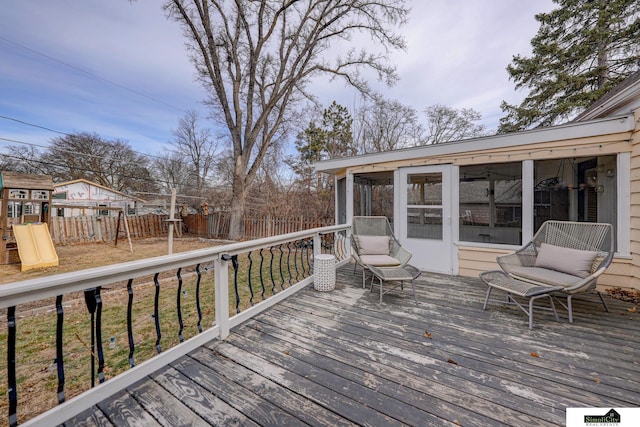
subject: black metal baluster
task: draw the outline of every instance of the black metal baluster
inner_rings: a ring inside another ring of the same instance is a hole
[[[274,256],[273,251],[273,247],[272,245],[269,249],[270,255],[270,275],[272,286],[271,291],[273,296],[275,293],[276,284],[275,282],[273,274],[273,262]]]
[[[292,284],[292,278],[290,262],[290,257],[291,253],[290,242],[287,242],[287,265],[288,279],[288,283],[290,287]]]
[[[132,285],[133,279],[129,279],[127,285],[128,296],[127,315],[127,332],[129,348],[129,353],[128,360],[131,368],[135,366],[134,354],[135,348],[135,344],[133,336],[132,316],[133,298],[134,297]]]
[[[91,359],[91,387],[93,388],[95,385],[95,313],[96,309],[95,288],[91,288],[84,291],[85,302],[90,315],[91,343],[90,355]]]
[[[330,243],[330,239],[329,234],[322,234],[321,237],[321,253],[329,253],[333,252],[331,250],[332,246]]]
[[[179,342],[184,342],[183,331],[184,327],[183,323],[181,305],[181,297],[183,281],[181,275],[181,269],[183,268],[178,268],[177,272],[178,284],[176,306],[179,325],[178,338],[179,336]]]
[[[261,248],[259,253],[260,257],[260,274],[261,292],[261,296],[262,300],[265,300],[265,292],[266,292],[264,280],[263,275],[263,262],[264,264],[263,248]]]
[[[251,306],[255,305],[254,304],[253,300],[254,296],[254,292],[253,292],[251,276],[253,262],[251,256],[251,250],[248,254],[249,267],[248,268],[248,286],[250,293],[250,299],[249,301]]]
[[[63,356],[63,327],[64,313],[62,305],[63,296],[59,294],[56,298],[57,326],[56,327],[56,361],[58,380],[58,384],[57,393],[58,403],[63,403],[65,400],[64,388],[65,382],[64,361]]]
[[[154,276],[155,291],[154,306],[154,319],[157,339],[155,344],[157,353],[161,353],[162,351],[160,343],[161,339],[161,333],[159,317],[159,307],[160,287],[160,283],[158,279],[160,273],[156,273]]]
[[[313,238],[307,240],[307,244],[305,246],[305,252],[304,252],[307,259],[307,274],[311,275],[311,255],[313,252]]]
[[[197,328],[199,333],[203,332],[202,331],[202,324],[201,326],[202,318],[202,314],[200,300],[200,290],[201,276],[200,265],[199,263],[196,267],[197,278],[196,287],[196,306],[198,317]]]
[[[9,418],[9,423],[10,427],[17,426],[18,422],[17,413],[17,392],[16,369],[16,338],[17,326],[15,314],[16,309],[15,305],[7,308],[7,325],[8,329],[7,346],[7,371],[8,387],[7,392],[9,400],[9,408],[8,412]]]
[[[281,289],[283,290],[285,289],[284,285],[285,281],[283,274],[282,265],[283,253],[282,248],[282,244],[279,244],[278,247],[279,253],[280,251],[279,264],[279,271],[281,282]]]
[[[234,271],[234,286],[236,302],[236,313],[240,313],[240,299],[238,287],[238,272],[239,268],[238,257],[237,255],[233,255],[232,257],[231,255],[231,260]]]
[[[300,242],[302,241],[296,241],[294,245],[295,249],[294,256],[295,278],[295,282],[297,283],[298,282],[299,272],[297,260],[298,254],[298,247],[299,247],[301,243]]]
[[[307,267],[305,267],[305,265],[304,261],[305,257],[308,253],[309,249],[308,247],[309,245],[309,241],[304,239],[301,252],[300,262],[302,271],[302,278],[305,278],[307,275]]]
[[[96,342],[97,346],[98,366],[98,379],[99,383],[103,383],[105,381],[104,370],[104,357],[102,337],[101,316],[102,312],[101,287],[97,287],[95,291],[96,311]]]

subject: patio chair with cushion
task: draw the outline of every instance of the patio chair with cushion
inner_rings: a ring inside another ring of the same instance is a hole
[[[613,228],[611,224],[601,223],[558,221],[546,221],[536,233],[531,241],[516,252],[496,257],[501,269],[512,278],[542,286],[561,287],[561,291],[553,291],[556,295],[560,293],[567,296],[567,304],[560,302],[568,311],[570,324],[573,322],[572,299],[574,295],[595,291],[608,313],[608,308],[601,294],[596,288],[597,279],[611,263],[614,253]]]
[[[411,252],[402,247],[394,235],[390,224],[386,216],[355,216],[352,221],[352,226],[351,241],[353,250],[352,255],[356,262],[354,266],[354,274],[358,265],[363,268],[362,283],[364,289],[366,280],[366,273],[368,266],[385,267],[400,267],[404,266],[408,263],[412,256]]]

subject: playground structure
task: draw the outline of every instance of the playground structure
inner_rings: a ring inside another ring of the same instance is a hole
[[[53,189],[53,181],[51,176],[41,175],[23,174],[3,171],[0,175],[0,228],[2,239],[0,245],[0,264],[11,264],[23,261],[22,270],[58,265],[58,259],[49,232],[48,225],[50,219],[51,196]]]

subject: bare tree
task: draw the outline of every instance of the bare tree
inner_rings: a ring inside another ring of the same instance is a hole
[[[194,185],[193,191],[189,191],[200,198],[203,194],[203,189],[214,166],[217,149],[217,145],[212,137],[209,129],[198,127],[199,116],[197,112],[190,110],[179,121],[178,128],[172,131],[174,138],[169,142],[174,148],[178,159],[180,159],[188,165],[193,177],[191,181]]]
[[[480,113],[470,108],[457,109],[443,105],[437,104],[427,108],[425,111],[427,118],[427,133],[424,145],[460,140],[475,137],[487,135],[486,127],[481,124],[476,124],[482,117]]]
[[[362,153],[381,152],[418,145],[423,138],[423,127],[419,124],[416,110],[395,100],[387,100],[379,96],[370,103],[366,102],[355,114],[356,118],[354,128],[359,147]]]
[[[183,26],[193,62],[216,115],[228,130],[232,146],[233,163],[231,239],[242,237],[242,223],[248,191],[273,139],[282,136],[283,126],[295,110],[295,104],[313,98],[307,91],[307,85],[313,78],[323,75],[342,79],[362,92],[369,92],[369,87],[359,71],[366,68],[375,71],[380,79],[390,83],[396,79],[395,69],[389,62],[388,54],[392,49],[404,48],[404,40],[391,31],[405,22],[408,12],[404,0],[234,0],[170,0],[165,3],[166,12]],[[357,34],[374,41],[378,51],[353,48],[344,53],[337,53],[341,42],[348,42]]]
[[[196,186],[192,180],[194,177],[193,169],[187,165],[179,154],[172,152],[156,157],[152,162],[152,174],[158,183],[164,188],[161,189],[169,194],[174,187],[178,194],[186,194],[188,189]]]
[[[48,174],[50,171],[50,166],[41,160],[42,153],[35,146],[29,145],[15,145],[7,147],[8,152],[0,157],[0,170],[7,171],[11,171],[28,174]]]
[[[135,152],[126,141],[118,140],[105,140],[96,134],[84,133],[78,133],[52,139],[49,149],[42,155],[40,161],[47,165],[50,174],[60,180],[87,179],[120,192],[155,190],[155,184],[151,179],[148,168],[148,158]]]

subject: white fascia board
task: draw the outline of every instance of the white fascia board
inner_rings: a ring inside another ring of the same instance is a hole
[[[578,116],[577,120],[591,120],[599,116],[605,115],[622,114],[631,112],[640,106],[640,80],[638,80],[631,85],[613,96],[592,110]]]
[[[481,150],[515,147],[524,145],[590,137],[625,132],[631,132],[634,128],[633,115],[628,114],[619,116],[585,122],[573,122],[562,125],[542,128],[520,132],[483,137],[397,150],[322,161],[314,165],[316,171],[334,174],[345,168],[374,164],[448,155]]]

